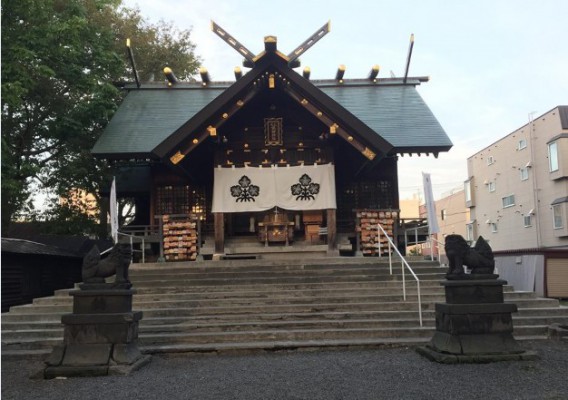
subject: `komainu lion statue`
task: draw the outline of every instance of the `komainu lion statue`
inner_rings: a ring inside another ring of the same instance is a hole
[[[83,260],[82,271],[82,278],[84,283],[104,283],[106,278],[116,274],[116,278],[113,286],[127,287],[131,287],[128,275],[128,270],[131,260],[132,253],[129,245],[121,244],[116,244],[107,257],[101,260],[101,256],[98,247],[94,246],[85,256]]]
[[[464,265],[471,269],[472,274],[494,274],[495,263],[492,249],[484,238],[480,236],[472,249],[463,237],[459,235],[448,235],[445,239],[445,251],[449,261],[449,266],[448,275],[459,275],[464,274]]]

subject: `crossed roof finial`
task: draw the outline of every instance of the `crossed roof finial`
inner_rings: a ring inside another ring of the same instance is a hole
[[[211,27],[214,33],[216,34],[239,53],[244,56],[245,60],[243,63],[245,67],[254,67],[256,61],[260,55],[256,56],[241,43],[213,21],[211,21]],[[329,21],[301,44],[287,56],[288,65],[292,68],[300,67],[299,57],[303,54],[330,31],[331,27],[330,21]],[[268,38],[271,39],[271,46],[273,50],[276,50],[276,38],[273,36],[268,36],[264,39],[266,44]]]

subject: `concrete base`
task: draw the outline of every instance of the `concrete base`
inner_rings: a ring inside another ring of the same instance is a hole
[[[431,361],[437,362],[443,364],[473,364],[488,363],[504,361],[532,361],[540,359],[536,352],[530,351],[521,351],[520,353],[502,354],[483,354],[481,353],[468,355],[460,354],[451,354],[437,351],[429,346],[421,346],[416,349],[417,352]]]
[[[125,376],[141,368],[150,363],[151,359],[151,355],[141,355],[140,357],[130,364],[118,364],[111,358],[109,364],[99,365],[81,365],[71,366],[67,365],[49,366],[44,369],[43,374],[43,379],[53,379],[59,377],[86,377],[116,375]]]
[[[436,330],[429,344],[425,347],[420,348],[418,352],[433,361],[444,363],[486,363],[496,361],[535,359],[536,354],[523,351],[513,337],[513,330],[512,313],[517,311],[517,306],[513,304],[504,304],[503,299],[503,286],[507,281],[497,279],[497,275],[486,275],[474,277],[461,275],[440,283],[445,287],[446,303],[436,305]]]
[[[132,312],[132,296],[135,292],[129,289],[90,288],[70,292],[74,300],[73,313],[62,316],[62,322],[64,326],[64,341],[63,345],[55,347],[46,362],[46,366],[43,372],[43,377],[49,379],[61,376],[70,377],[82,376],[125,375],[142,367],[150,361],[150,357],[141,353],[138,347],[138,324],[142,317],[142,312]]]
[[[548,327],[548,336],[551,340],[560,341],[568,341],[568,325],[553,324]]]

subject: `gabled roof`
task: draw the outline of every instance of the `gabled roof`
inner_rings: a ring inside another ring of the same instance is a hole
[[[146,84],[137,89],[132,88],[92,151],[97,156],[111,158],[146,158],[167,159],[183,142],[187,150],[191,136],[220,120],[220,116],[244,98],[254,97],[255,91],[260,90],[256,84],[268,71],[277,73],[287,84],[283,91],[303,104],[310,104],[313,110],[321,111],[328,122],[333,121],[361,141],[362,145],[382,155],[408,152],[421,153],[436,153],[449,150],[453,145],[441,126],[415,88],[426,78],[408,78],[405,85],[402,79],[391,78],[374,80],[328,81],[310,81],[292,70],[277,52],[268,52],[259,59],[254,68],[234,83],[213,83],[203,86],[199,83],[182,83],[169,87],[162,83]]]

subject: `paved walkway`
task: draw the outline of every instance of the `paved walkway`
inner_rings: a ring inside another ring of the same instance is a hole
[[[568,343],[541,341],[537,342],[522,342],[522,348],[536,350],[542,358],[538,361],[510,362],[476,365],[442,365],[430,362],[408,348],[340,351],[286,352],[245,355],[153,357],[151,364],[127,377],[82,378],[45,380],[29,380],[29,376],[43,367],[41,362],[2,361],[2,400],[99,399],[109,400],[122,399],[318,399],[464,399],[539,399],[568,399]]]

